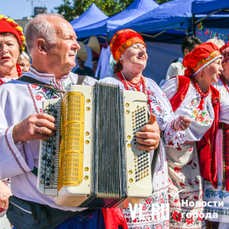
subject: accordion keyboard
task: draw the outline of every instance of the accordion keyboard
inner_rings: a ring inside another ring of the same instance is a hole
[[[148,151],[142,150],[138,148],[138,144],[136,140],[136,133],[141,130],[143,126],[147,124],[148,120],[147,102],[146,98],[144,94],[133,91],[124,91],[124,103],[125,125],[126,140],[127,174],[127,181],[128,197],[138,197],[149,196],[152,192],[152,181],[150,153]]]
[[[138,131],[147,123],[147,119],[146,115],[147,115],[146,107],[144,106],[145,107],[141,107],[136,110],[132,112],[132,122],[134,146],[134,156],[135,176],[135,181],[137,182],[144,178],[144,177],[149,176],[149,169],[150,167],[148,158],[149,154],[147,151],[137,150],[136,133]],[[138,153],[135,152],[138,151]]]
[[[41,160],[38,162],[40,163],[39,168],[40,168],[39,173],[39,185],[41,191],[42,189],[45,194],[53,195],[57,195],[58,178],[59,156],[59,152],[60,130],[60,115],[57,114],[61,112],[61,103],[57,103],[53,104],[49,104],[45,106],[44,112],[51,115],[56,118],[56,123],[57,129],[48,141],[41,141]]]

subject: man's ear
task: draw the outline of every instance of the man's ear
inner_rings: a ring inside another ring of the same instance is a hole
[[[40,37],[37,41],[37,46],[38,50],[42,53],[46,53],[45,54],[48,52],[48,48],[47,44],[45,40],[41,38]]]

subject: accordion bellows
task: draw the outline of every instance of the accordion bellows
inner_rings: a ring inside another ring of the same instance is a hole
[[[44,104],[44,111],[56,117],[57,121],[57,130],[55,136],[51,137],[49,141],[41,141],[40,148],[38,175],[38,189],[44,194],[56,196],[55,201],[58,205],[80,207],[112,207],[119,206],[126,199],[133,204],[138,203],[150,196],[152,192],[152,182],[150,157],[149,152],[138,149],[136,141],[136,131],[140,130],[148,121],[147,107],[147,101],[146,97],[143,93],[131,91],[123,91],[117,86],[98,83],[93,86],[86,86],[72,85],[62,99],[46,100]]]

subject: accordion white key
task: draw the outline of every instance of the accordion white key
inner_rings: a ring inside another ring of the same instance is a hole
[[[152,192],[152,181],[150,156],[149,152],[138,149],[136,141],[136,132],[148,122],[147,99],[143,93],[131,91],[123,91],[117,86],[98,83],[94,86],[86,86],[72,85],[62,99],[45,100],[43,111],[56,117],[56,121],[57,129],[54,135],[47,141],[41,141],[40,148],[38,174],[38,181],[37,185],[40,192],[44,194],[55,196],[55,200],[56,204],[64,206],[85,207],[112,207],[119,206],[126,199],[133,204],[138,203],[149,197]]]

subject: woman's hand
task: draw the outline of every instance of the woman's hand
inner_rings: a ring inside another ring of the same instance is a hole
[[[137,147],[143,150],[147,150],[147,151],[156,149],[158,147],[160,139],[160,130],[158,125],[156,121],[156,116],[153,114],[151,114],[149,120],[148,125],[147,123],[144,127],[143,125],[141,132],[137,132],[136,135],[136,141],[139,143]]]
[[[0,208],[7,209],[8,209],[9,202],[9,198],[12,194],[11,189],[5,184],[0,180]]]
[[[180,116],[175,120],[174,124],[174,128],[178,131],[182,131],[187,129],[190,125],[192,120],[190,120],[192,119],[185,116],[182,115]]]

